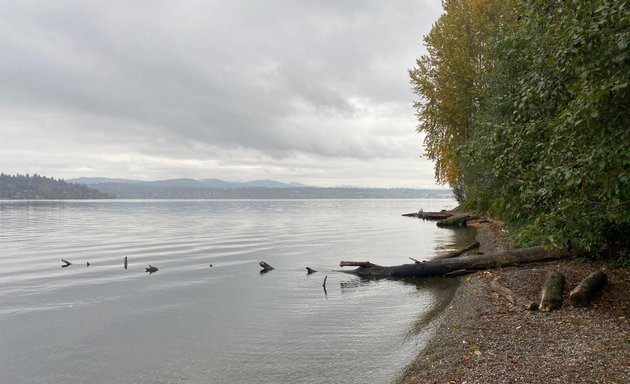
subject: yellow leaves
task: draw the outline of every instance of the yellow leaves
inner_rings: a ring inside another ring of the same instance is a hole
[[[444,13],[424,39],[428,54],[417,60],[417,66],[409,71],[412,87],[421,100],[414,103],[419,121],[418,131],[426,134],[424,142],[427,156],[435,161],[436,181],[456,185],[461,175],[461,167],[458,149],[471,136],[472,117],[478,106],[482,91],[475,85],[480,83],[487,50],[496,31],[511,0],[443,0]]]

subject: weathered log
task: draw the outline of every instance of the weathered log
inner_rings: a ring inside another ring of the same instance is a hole
[[[439,221],[435,224],[439,227],[465,227],[468,221],[473,220],[479,217],[472,215],[454,215]]]
[[[548,312],[549,311],[561,308],[563,301],[563,293],[565,281],[565,278],[563,274],[557,271],[552,271],[547,277],[543,285],[541,292],[541,300],[539,306],[540,311]]]
[[[72,265],[72,263],[64,259],[61,259],[61,261],[65,264],[61,266],[63,267],[62,268],[68,267],[68,266]]]
[[[426,212],[421,211],[417,212],[404,214],[401,216],[410,217],[414,217],[425,220],[443,220],[448,218],[452,216],[452,213],[446,211],[440,212]]]
[[[522,307],[528,310],[538,310],[538,303],[534,302],[515,294],[515,293],[508,288],[503,285],[499,283],[497,279],[493,279],[490,284],[491,288],[506,299],[513,305],[518,307]]]
[[[380,266],[367,262],[354,262],[342,261],[339,266],[358,266],[359,268],[344,272],[366,277],[410,277],[443,276],[449,273],[461,270],[474,271],[479,270],[524,264],[529,263],[553,260],[570,256],[569,252],[565,249],[561,249],[551,252],[546,251],[543,247],[531,247],[527,248],[514,249],[499,253],[476,255],[467,255],[454,258],[431,260],[422,263],[406,264],[395,266]]]
[[[444,255],[435,257],[434,260],[437,259],[443,259],[456,257],[461,255],[470,250],[475,249],[480,247],[480,243],[479,242],[475,242],[459,250],[454,251]]]
[[[596,271],[585,278],[570,292],[569,299],[570,304],[574,307],[584,307],[588,306],[595,295],[607,282],[607,275],[601,271]]]
[[[383,268],[383,267],[372,263],[368,261],[363,262],[347,261],[341,261],[340,263],[340,267],[350,266],[354,266],[370,268]]]

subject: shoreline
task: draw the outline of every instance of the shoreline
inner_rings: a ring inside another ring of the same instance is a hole
[[[630,269],[608,269],[599,264],[583,264],[570,260],[533,264],[482,271],[459,278],[459,286],[432,339],[416,358],[394,382],[398,384],[439,383],[457,384],[486,383],[625,383],[630,382]],[[526,310],[513,306],[489,288],[489,282],[495,278],[518,294],[537,301],[541,284],[550,270],[559,270],[566,275],[565,302],[561,309],[546,313]],[[570,290],[592,271],[603,269],[608,275],[609,282],[590,307],[577,309],[570,306],[566,299]],[[477,231],[476,238],[481,244],[480,250],[485,253],[507,249],[509,244],[498,221],[491,220],[484,223],[473,224]]]

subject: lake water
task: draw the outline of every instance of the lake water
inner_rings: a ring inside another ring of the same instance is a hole
[[[338,271],[340,260],[366,261],[386,265],[409,263],[408,257],[430,259],[438,252],[459,247],[470,240],[469,231],[437,228],[434,223],[402,217],[401,213],[454,207],[454,200],[382,200],[120,201],[0,201],[0,383],[385,383],[393,380],[425,345],[436,317],[452,298],[455,281],[447,279],[389,280],[364,280]],[[260,275],[258,261],[265,260],[277,269]],[[155,274],[144,273],[149,264],[159,267]],[[62,269],[61,258],[74,263]],[[128,270],[123,269],[123,257],[128,256]],[[307,266],[319,271],[307,276]],[[326,292],[321,286],[327,275]]]

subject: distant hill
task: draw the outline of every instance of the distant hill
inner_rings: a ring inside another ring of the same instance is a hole
[[[187,178],[169,179],[163,180],[147,181],[97,177],[95,178],[80,178],[70,179],[67,181],[79,184],[90,185],[110,183],[134,184],[152,187],[182,187],[205,188],[224,188],[228,189],[237,188],[262,187],[269,188],[292,188],[307,187],[306,185],[294,182],[287,184],[272,180],[258,180],[243,182],[230,182],[214,178],[210,179],[203,179],[199,180]]]
[[[111,182],[130,183],[142,183],[142,181],[133,180],[129,179],[107,178],[103,177],[92,177],[94,178],[86,177],[82,177],[80,178],[68,179],[67,182],[78,184],[88,185]]]
[[[0,176],[0,199],[102,199],[113,198],[114,196],[87,186],[54,179],[38,175],[7,175],[2,173]]]
[[[94,178],[69,180],[78,183],[83,182],[103,192],[120,198],[137,199],[325,199],[396,198],[453,198],[452,192],[448,189],[363,188],[351,187],[325,188],[308,186],[297,183],[283,183],[271,180],[260,180],[244,182],[229,182],[218,179],[176,179],[152,181],[145,181],[118,179]]]

